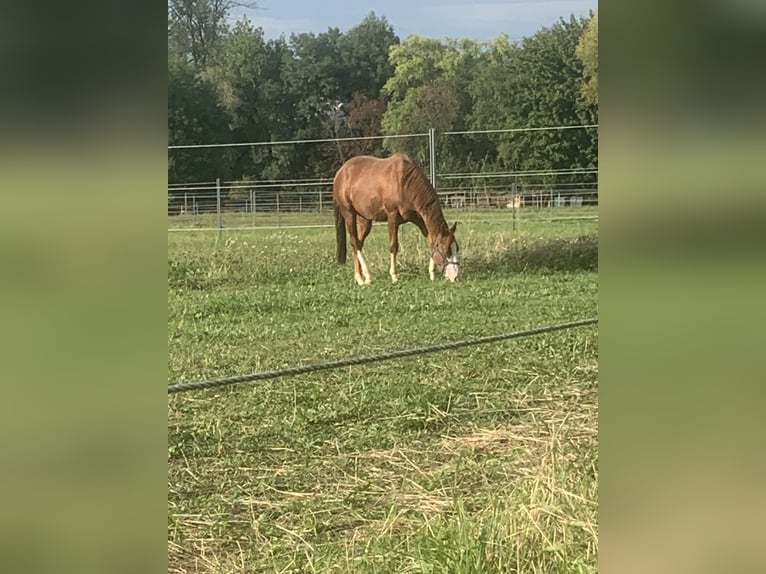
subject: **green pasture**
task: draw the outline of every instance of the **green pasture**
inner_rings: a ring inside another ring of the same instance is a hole
[[[505,573],[595,572],[597,568],[597,389],[598,367],[597,326],[589,326],[533,337],[300,376],[168,396],[168,555],[170,572]],[[374,284],[362,288],[354,282],[351,260],[343,267],[334,263],[334,229],[326,227],[207,231],[168,232],[168,384],[268,370],[511,331],[597,315],[597,222],[588,219],[514,225],[508,214],[446,213],[449,223],[457,219],[464,280],[456,284],[428,280],[426,243],[412,224],[401,228],[400,281],[389,282],[386,225],[375,224],[365,248]],[[332,223],[331,212],[295,218],[303,226]]]
[[[597,217],[597,207],[557,207],[541,208],[525,207],[516,210],[508,209],[445,209],[445,216],[451,221],[455,220],[470,223],[487,223],[508,224],[512,229],[534,231],[540,229],[540,223],[556,223],[593,220]],[[226,228],[232,228],[325,225],[333,225],[333,216],[331,205],[322,210],[300,211],[296,210],[279,212],[272,211],[260,212],[224,211],[221,218],[222,226]],[[168,216],[168,229],[218,228],[218,215],[214,212],[210,213],[176,215]]]

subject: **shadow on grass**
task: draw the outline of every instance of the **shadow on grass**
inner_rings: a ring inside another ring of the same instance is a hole
[[[488,253],[483,257],[465,261],[465,272],[475,274],[502,272],[541,271],[598,271],[598,235],[589,235],[575,238],[557,239],[519,239]]]

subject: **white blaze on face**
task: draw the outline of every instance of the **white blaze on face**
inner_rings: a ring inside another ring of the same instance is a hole
[[[444,270],[445,277],[452,282],[457,281],[460,275],[456,244],[453,242],[451,246],[451,256],[447,259],[447,263]]]

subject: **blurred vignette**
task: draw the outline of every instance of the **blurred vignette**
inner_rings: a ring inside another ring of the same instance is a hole
[[[0,568],[6,572],[62,572],[147,571],[164,567],[165,449],[165,395],[157,382],[166,367],[165,222],[162,211],[166,173],[166,46],[162,13],[148,3],[105,2],[43,5],[17,3],[5,7],[0,54],[3,88],[0,97],[0,166],[4,199],[0,217],[0,312],[3,326],[3,399],[0,403],[0,509]]]
[[[762,344],[765,318],[763,237],[766,196],[762,163],[766,155],[766,82],[761,55],[766,34],[766,2],[739,0],[689,3],[622,3],[601,9],[600,150],[600,459],[600,569],[609,572],[766,572],[764,517],[764,428],[758,406],[763,404]]]

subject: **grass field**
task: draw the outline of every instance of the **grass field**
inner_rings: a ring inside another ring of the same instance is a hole
[[[468,223],[483,223],[506,224],[512,227],[515,218],[518,230],[538,230],[541,222],[596,219],[597,207],[564,207],[536,208],[526,207],[515,211],[506,209],[481,209],[445,210],[446,217],[451,221],[456,219]],[[222,212],[222,225],[226,228],[263,227],[309,225],[332,225],[332,210],[326,206],[323,212],[309,211],[257,212],[253,213],[239,212]],[[216,228],[218,224],[217,213],[203,213],[198,215],[192,214],[168,216],[168,229]]]
[[[170,572],[296,572],[381,573],[596,572],[597,551],[597,327],[589,326],[534,337],[349,368],[168,396],[168,555]],[[427,279],[427,245],[413,225],[402,227],[399,284],[389,283],[386,226],[377,223],[364,246],[374,281],[370,287],[356,286],[351,263],[342,268],[334,264],[334,231],[328,228],[225,231],[219,241],[215,232],[180,232],[168,234],[168,383],[254,372],[498,333],[597,315],[597,222],[581,221],[528,225],[513,232],[510,221],[460,218],[458,228],[464,280],[456,284]]]

